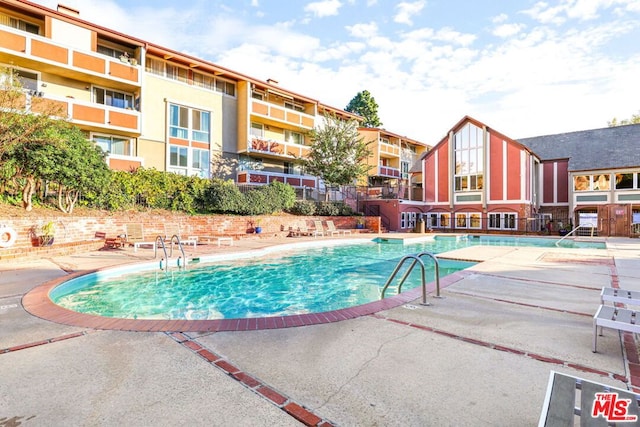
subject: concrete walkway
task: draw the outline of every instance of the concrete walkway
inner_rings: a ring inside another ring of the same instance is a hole
[[[270,426],[279,425],[406,426],[480,426],[537,425],[551,369],[619,387],[640,386],[636,342],[608,329],[598,340],[598,353],[592,353],[592,317],[598,307],[600,287],[615,285],[640,292],[640,241],[629,239],[608,239],[608,250],[541,248],[473,247],[447,253],[446,257],[485,261],[467,270],[442,291],[443,299],[430,298],[431,306],[418,305],[419,300],[372,315],[320,325],[240,332],[191,333],[125,332],[79,328],[36,318],[22,309],[22,296],[36,286],[76,271],[150,260],[150,250],[99,251],[87,254],[0,265],[0,425],[50,426],[57,425],[137,425]],[[248,250],[293,240],[267,239],[258,241],[239,241],[232,247],[198,247],[197,252],[208,253]]]

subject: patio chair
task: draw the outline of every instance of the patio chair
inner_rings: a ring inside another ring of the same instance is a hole
[[[138,247],[143,246],[151,246],[155,251],[156,247],[156,241],[145,236],[142,224],[126,224],[125,226],[126,232],[125,243],[131,245],[129,246],[134,246],[134,252],[137,252]]]
[[[323,232],[316,229],[309,229],[306,224],[299,225],[297,233],[302,236],[312,236],[316,237],[319,235],[323,236]]]
[[[327,227],[327,233],[332,235],[337,234],[341,234],[345,235],[347,234],[351,234],[351,230],[337,229],[333,221],[332,220],[328,220],[326,221]]]
[[[634,425],[633,420],[637,421],[640,414],[638,403],[639,395],[629,391],[590,381],[557,372],[551,371],[538,427],[572,426],[577,425],[585,426]]]
[[[314,223],[315,228],[313,231],[315,232],[314,236],[321,235],[319,236],[324,236],[325,234],[325,229],[322,223],[323,222],[319,220],[315,220]]]
[[[167,223],[164,224],[165,232],[165,241],[170,241],[174,235],[178,237],[182,245],[193,245],[195,249],[197,245],[198,237],[196,236],[183,236],[181,233],[181,228],[179,224]]]

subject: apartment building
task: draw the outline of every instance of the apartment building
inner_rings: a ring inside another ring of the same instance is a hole
[[[87,136],[108,153],[108,165],[115,170],[130,170],[141,166],[180,174],[231,178],[242,184],[261,185],[277,180],[299,187],[316,188],[323,185],[318,178],[304,173],[300,165],[311,144],[306,132],[323,123],[324,113],[330,113],[342,118],[361,120],[358,116],[282,88],[273,80],[263,81],[246,76],[204,60],[83,21],[79,11],[60,5],[54,10],[23,0],[1,0],[0,5],[0,65],[17,70],[27,94],[25,108],[32,108],[39,103],[51,103],[62,108],[72,122],[86,132]]]
[[[367,190],[361,191],[359,195],[361,210],[370,215],[381,216],[383,224],[387,229],[397,231],[407,231],[415,226],[416,217],[422,210],[422,173],[419,161],[431,147],[424,143],[380,128],[359,128],[359,133],[369,145],[371,154],[366,161],[370,168],[367,176],[358,183]]]

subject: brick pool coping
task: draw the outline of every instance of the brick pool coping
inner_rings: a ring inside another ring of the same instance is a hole
[[[161,319],[131,319],[113,318],[76,312],[57,305],[49,297],[50,292],[56,287],[71,279],[101,271],[105,268],[71,273],[66,276],[49,281],[28,292],[22,299],[22,304],[25,310],[34,316],[57,323],[93,329],[144,332],[200,332],[241,331],[274,329],[331,323],[366,316],[397,307],[420,298],[423,290],[419,287],[383,299],[352,307],[324,312],[272,317],[201,320]],[[440,278],[440,289],[446,287],[464,278],[468,273],[463,270]],[[427,284],[427,293],[435,292],[435,281]]]

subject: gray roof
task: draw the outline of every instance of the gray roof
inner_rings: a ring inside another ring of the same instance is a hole
[[[628,168],[633,167],[640,167],[640,124],[629,125],[612,127],[519,139],[517,141],[529,148],[543,160],[569,158],[569,170],[573,171]]]

